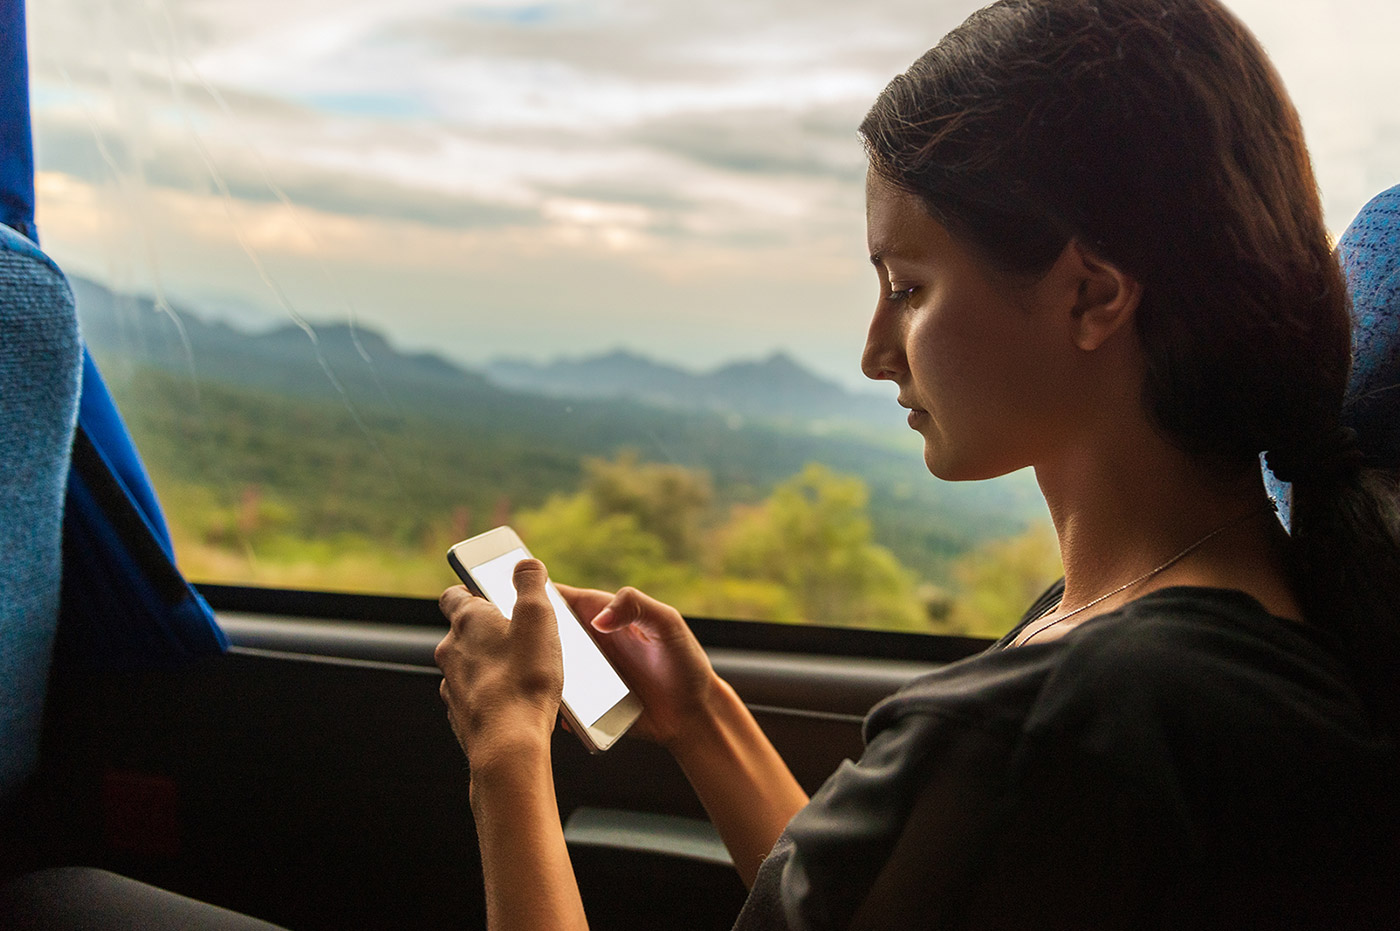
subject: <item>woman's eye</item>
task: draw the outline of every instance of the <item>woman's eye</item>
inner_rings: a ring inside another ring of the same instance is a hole
[[[892,287],[887,296],[887,299],[893,302],[902,302],[907,300],[916,289],[915,287],[901,288],[896,288]]]

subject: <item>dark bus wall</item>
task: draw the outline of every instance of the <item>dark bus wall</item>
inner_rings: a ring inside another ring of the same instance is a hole
[[[63,670],[53,676],[41,770],[21,828],[34,863],[97,866],[303,931],[339,929],[462,929],[484,925],[480,867],[468,802],[466,764],[445,719],[431,650],[446,629],[431,601],[212,589],[207,592],[235,646],[229,655],[173,672],[112,673]],[[745,893],[679,770],[666,752],[635,738],[593,758],[561,729],[554,744],[557,791],[571,851],[593,929],[728,929]],[[695,621],[716,668],[736,686],[809,792],[843,759],[860,753],[860,718],[873,703],[913,676],[981,647],[978,641]]]

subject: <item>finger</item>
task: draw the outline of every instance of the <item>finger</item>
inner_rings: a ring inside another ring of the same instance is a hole
[[[523,623],[533,626],[543,623],[545,619],[553,620],[553,611],[546,592],[547,571],[543,563],[536,559],[531,558],[520,561],[516,566],[513,573],[513,583],[518,596],[511,617],[512,626]]]
[[[452,627],[447,639],[457,637],[467,641],[475,640],[505,626],[507,621],[494,603],[478,596],[461,585],[445,591],[440,598],[440,609]]]
[[[457,585],[444,590],[439,599],[439,607],[442,614],[451,622],[464,606],[470,603],[478,598],[463,585]]]
[[[593,589],[578,588],[556,582],[555,586],[577,616],[587,623],[614,599],[616,593]]]
[[[434,651],[434,660],[437,667],[445,672],[451,657],[454,645],[454,634],[451,632],[439,642]],[[441,694],[446,698],[446,680],[443,679]]]
[[[606,633],[612,633],[629,626],[635,626],[653,638],[666,639],[687,635],[689,630],[679,612],[673,607],[631,587],[625,587],[619,591],[612,601],[594,617],[592,623],[595,628]]]

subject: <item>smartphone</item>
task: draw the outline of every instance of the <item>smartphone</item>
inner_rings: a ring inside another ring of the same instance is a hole
[[[577,618],[551,581],[546,583],[547,593],[556,615],[563,657],[564,677],[562,711],[572,731],[592,754],[606,751],[635,722],[642,710],[641,701],[627,686],[593,639],[593,633]],[[448,550],[448,562],[470,591],[493,602],[508,618],[517,599],[512,576],[517,563],[531,555],[511,527],[501,526],[454,545]]]

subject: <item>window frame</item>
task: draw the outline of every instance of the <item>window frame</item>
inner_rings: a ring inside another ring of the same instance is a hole
[[[716,649],[881,660],[903,660],[943,665],[981,652],[995,641],[982,638],[724,619],[686,616],[686,620],[704,647]],[[424,628],[446,627],[436,600],[428,598],[194,583],[215,611]]]

